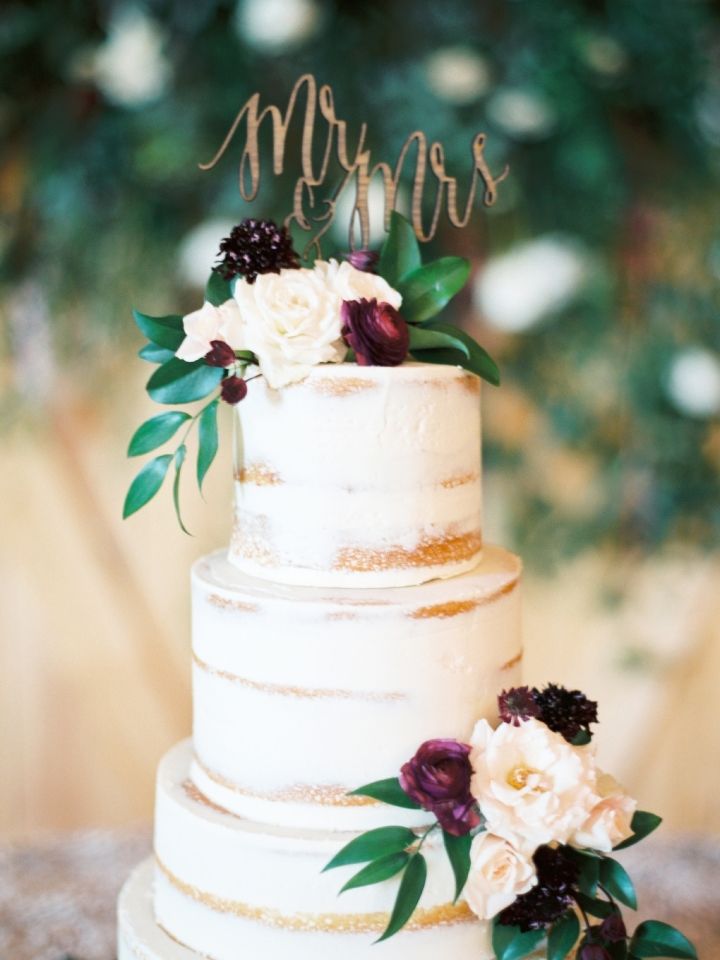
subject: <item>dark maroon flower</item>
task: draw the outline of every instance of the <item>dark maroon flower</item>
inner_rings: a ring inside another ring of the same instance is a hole
[[[363,299],[343,301],[341,312],[343,326],[342,335],[346,343],[354,352],[358,365],[397,366],[403,362],[407,356],[409,344],[409,331],[405,321],[394,307],[385,302],[378,303],[376,299],[368,300]]]
[[[527,686],[522,686],[503,691],[498,698],[499,715],[502,721],[519,727],[521,721],[534,717],[540,717],[541,712],[536,700],[536,690]]]
[[[612,960],[610,953],[602,946],[598,944],[586,944],[580,948],[578,955],[578,960]]]
[[[562,849],[543,845],[538,848],[533,857],[537,872],[537,884],[528,892],[517,897],[513,903],[498,915],[498,923],[517,926],[524,931],[544,928],[561,917],[572,903],[572,891],[579,872],[576,863],[566,856]]]
[[[599,933],[604,940],[612,944],[624,941],[627,937],[627,931],[621,915],[619,911],[615,911],[603,920],[599,927]]]
[[[236,360],[235,354],[231,347],[223,341],[217,340],[211,341],[211,349],[204,357],[205,363],[211,366],[226,368],[230,367]]]
[[[255,218],[247,218],[234,228],[229,236],[221,241],[219,251],[219,260],[215,268],[226,280],[241,275],[250,283],[254,283],[257,275],[270,272],[279,273],[282,268],[299,268],[299,257],[293,248],[290,234],[286,227],[278,227],[272,220],[259,220]]]
[[[534,852],[533,859],[537,869],[538,882],[551,888],[568,890],[576,884],[579,874],[578,864],[568,856],[564,848],[560,847],[555,848],[547,845],[542,845]]]
[[[229,404],[234,405],[242,401],[247,394],[248,387],[246,382],[243,378],[236,376],[229,376],[222,381],[221,388],[221,396],[224,401]]]
[[[436,816],[443,830],[455,836],[463,836],[480,824],[480,815],[475,801],[470,792],[470,783],[473,771],[469,759],[470,747],[451,739],[434,739],[422,744],[413,758],[403,766],[400,775],[400,784],[405,793],[427,810]]]
[[[364,272],[375,273],[379,258],[378,252],[367,249],[362,249],[349,252],[345,255],[345,259],[355,268]]]
[[[598,722],[597,703],[590,700],[579,690],[569,690],[562,686],[554,684],[550,684],[541,691],[536,691],[535,698],[540,710],[540,719],[552,730],[559,733],[569,742],[575,742],[579,738],[587,743],[591,738],[590,724]]]

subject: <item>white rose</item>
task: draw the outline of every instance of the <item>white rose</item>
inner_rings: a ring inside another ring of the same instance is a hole
[[[513,902],[520,895],[530,890],[537,882],[536,869],[531,859],[516,849],[505,839],[484,831],[473,838],[470,855],[471,866],[464,892],[464,897],[473,912],[481,919],[487,920],[494,917]]]
[[[487,822],[487,829],[529,853],[540,845],[554,841],[565,843],[586,820],[600,798],[596,789],[596,771],[592,752],[586,747],[574,747],[561,736],[536,719],[529,719],[516,726],[504,722],[495,730],[483,719],[477,724],[473,733],[471,761],[474,772],[471,789]]]
[[[235,350],[246,349],[242,319],[236,303],[233,299],[229,299],[219,306],[214,306],[206,300],[201,308],[183,317],[183,325],[186,336],[176,352],[177,357],[188,362],[195,361],[205,356],[211,348],[211,341],[220,340],[227,343]]]
[[[375,274],[359,270],[346,261],[340,263],[332,259],[328,261],[316,261],[315,268],[325,276],[328,284],[334,288],[340,300],[375,299],[379,302],[387,302],[396,309],[400,308],[402,301],[400,293],[393,288],[381,277]]]
[[[327,281],[326,270],[316,268],[310,269],[284,269],[277,273],[260,274],[252,285],[241,279],[235,284],[234,295],[243,321],[247,348],[256,354],[261,372],[271,387],[278,388],[304,379],[315,365],[326,362],[341,363],[348,352],[341,335],[340,297]]]
[[[591,811],[589,816],[570,839],[570,843],[575,847],[587,848],[607,853],[620,843],[631,836],[633,832],[631,825],[632,818],[637,808],[637,801],[628,795],[613,777],[601,772],[598,777],[598,792],[601,798]]]

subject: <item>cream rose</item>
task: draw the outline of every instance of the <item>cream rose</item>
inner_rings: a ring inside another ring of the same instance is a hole
[[[484,831],[473,838],[470,855],[471,865],[463,896],[473,912],[481,919],[491,919],[508,906],[520,895],[530,890],[537,882],[536,870],[532,859],[515,849],[506,839]]]
[[[517,726],[503,722],[495,731],[484,719],[477,724],[473,733],[471,761],[474,771],[471,789],[487,822],[487,830],[505,839],[530,855],[539,845],[553,841],[565,843],[587,820],[600,798],[596,788],[596,771],[592,752],[586,747],[575,747],[536,719],[530,719]]]
[[[208,302],[204,302],[201,308],[183,317],[183,325],[186,336],[176,352],[177,357],[188,362],[195,361],[205,356],[211,348],[211,341],[218,340],[225,342],[235,350],[246,349],[241,315],[235,300],[229,299],[219,306],[215,306]]]
[[[400,308],[402,301],[402,296],[381,277],[372,273],[359,270],[346,261],[339,263],[335,259],[327,261],[317,261],[315,267],[326,279],[327,284],[332,287],[338,296],[339,300],[375,299],[379,302],[387,302],[396,309]]]
[[[332,285],[328,283],[325,269],[316,267],[312,269],[284,269],[277,273],[259,274],[253,285],[238,279],[233,292],[242,318],[247,348],[256,354],[261,372],[271,387],[278,388],[304,379],[316,364],[342,362],[348,352],[341,335],[340,298]]]
[[[637,808],[637,801],[628,795],[613,777],[605,773],[598,773],[598,792],[601,799],[592,809],[589,816],[569,840],[573,846],[587,848],[607,853],[620,843],[631,836],[633,832],[631,825],[632,818]]]

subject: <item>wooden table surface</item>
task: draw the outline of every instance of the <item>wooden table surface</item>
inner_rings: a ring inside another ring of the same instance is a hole
[[[110,960],[115,957],[115,902],[120,886],[133,865],[149,853],[151,840],[149,828],[129,830],[96,830],[51,837],[31,843],[0,846],[0,956],[5,960]],[[678,926],[697,944],[700,960],[720,960],[720,839],[700,836],[668,836],[653,838],[625,853],[622,859],[637,883],[641,908],[638,917],[662,919]]]

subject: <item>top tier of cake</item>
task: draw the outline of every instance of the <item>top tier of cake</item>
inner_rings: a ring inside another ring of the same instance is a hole
[[[395,368],[330,363],[315,367],[305,381],[273,392],[261,378],[253,382],[237,413],[235,523],[228,559],[245,573],[278,582],[311,586],[372,587],[416,585],[433,579],[450,577],[471,570],[481,558],[480,379],[453,366],[407,363]]]

